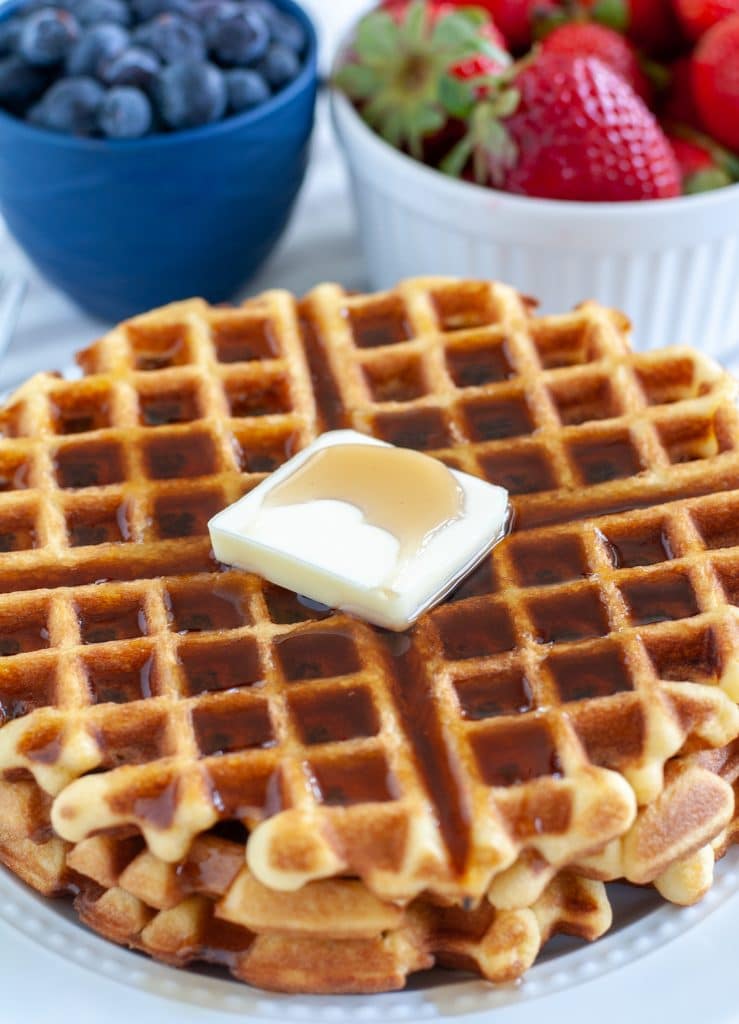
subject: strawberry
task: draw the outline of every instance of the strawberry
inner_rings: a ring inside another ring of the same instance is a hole
[[[544,54],[516,77],[516,84],[521,96],[519,107],[505,124],[518,150],[517,161],[505,180],[506,190],[547,198],[592,201],[621,201],[673,197],[680,193],[680,172],[666,138],[646,106],[619,76],[597,59]]]
[[[687,194],[702,192],[725,186],[739,180],[739,157],[729,152],[708,136],[688,126],[676,124],[664,126],[669,141],[680,167],[683,181],[683,191]]]
[[[650,56],[656,57],[673,55],[682,48],[683,42],[682,33],[671,0],[629,0],[629,9],[627,35],[637,46]]]
[[[523,52],[531,46],[535,25],[538,20],[549,16],[559,8],[558,0],[485,0],[483,5],[491,14],[496,24],[505,38],[509,49],[514,52]]]
[[[469,116],[477,100],[497,83],[497,76],[511,58],[491,41],[492,24],[485,13],[473,8],[459,9],[447,3],[428,4],[421,0],[372,11],[360,21],[351,51],[334,80],[357,105],[364,119],[392,145],[407,150],[417,158],[434,162],[465,132],[460,120]]]
[[[681,171],[683,192],[688,195],[706,191],[725,186],[731,183],[731,178],[715,161],[713,155],[704,145],[668,134],[668,139]]]
[[[542,198],[587,201],[622,201],[666,198],[680,195],[681,181],[678,165],[666,138],[650,111],[624,80],[597,58],[544,53],[518,71],[509,94],[516,92],[516,102],[508,113],[485,112],[486,103],[479,103],[471,119],[470,132],[452,151],[443,166],[450,174],[463,172],[471,156],[479,180],[488,179],[508,191]]]
[[[676,10],[683,29],[690,40],[695,41],[699,40],[712,26],[730,15],[739,13],[739,0],[674,0]]]
[[[678,123],[700,129],[702,125],[700,116],[696,106],[693,88],[693,67],[691,57],[680,57],[668,67],[669,80],[664,98],[661,105],[661,115],[663,120]]]
[[[575,10],[581,9],[594,20],[624,33],[641,50],[651,57],[662,57],[675,55],[683,46],[684,40],[671,0],[579,0],[575,5]],[[565,7],[571,6],[574,0],[566,0]]]
[[[693,85],[696,104],[707,131],[728,149],[739,152],[739,14],[735,14],[714,25],[699,42],[693,57]]]
[[[520,51],[528,49],[532,41],[532,25],[535,12],[553,10],[557,5],[557,0],[428,0],[430,8],[435,11],[442,9],[447,13],[450,8],[474,6],[486,12],[501,36],[496,42],[503,48]],[[384,0],[383,6],[388,9],[405,8],[410,0]]]
[[[589,56],[598,58],[624,79],[645,102],[649,104],[651,97],[651,86],[639,63],[638,57],[632,44],[619,33],[608,27],[594,23],[573,22],[556,27],[545,39],[542,46],[542,52],[573,56]]]

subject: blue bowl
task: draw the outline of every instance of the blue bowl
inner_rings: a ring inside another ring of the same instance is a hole
[[[303,10],[291,0],[275,1],[304,25],[310,42],[300,77],[258,109],[201,128],[131,141],[111,141],[70,137],[43,130],[0,112],[0,209],[13,236],[45,277],[91,314],[105,320],[118,320],[173,300],[198,295],[216,303],[231,298],[265,261],[284,229],[305,174],[317,89],[317,42],[314,27]]]

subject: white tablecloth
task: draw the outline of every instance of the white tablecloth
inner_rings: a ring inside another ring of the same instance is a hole
[[[251,281],[246,294],[258,292],[268,287],[285,287],[300,293],[322,280],[336,280],[351,288],[361,288],[365,285],[344,171],[332,137],[324,100],[320,103],[312,163],[291,224],[279,247],[257,277]],[[21,271],[29,283],[29,290],[12,346],[0,364],[0,392],[39,369],[64,368],[70,364],[74,352],[99,335],[108,325],[89,319],[37,274],[13,241],[0,218],[0,271]],[[306,0],[305,6],[314,13],[321,32],[323,68],[327,69],[338,38],[360,9],[367,6],[366,0]]]

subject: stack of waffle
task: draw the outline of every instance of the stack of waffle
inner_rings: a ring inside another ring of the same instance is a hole
[[[588,302],[568,315],[536,317],[532,303],[502,285],[429,278],[407,281],[391,292],[359,297],[325,284],[301,300],[275,290],[232,310],[186,301],[131,320],[81,354],[82,380],[39,374],[0,411],[0,823],[0,857],[13,872],[47,895],[74,894],[79,918],[101,934],[179,966],[196,960],[225,964],[238,979],[268,988],[300,992],[379,991],[403,986],[409,973],[437,964],[468,968],[495,982],[520,977],[555,931],[596,939],[612,920],[604,882],[653,883],[668,900],[690,904],[710,887],[715,860],[733,839],[739,724],[739,418],[729,375],[688,348],[633,354],[624,317]],[[514,514],[513,532],[449,599],[404,634],[391,634],[213,562],[205,523],[323,431],[345,426],[418,450],[510,489]]]

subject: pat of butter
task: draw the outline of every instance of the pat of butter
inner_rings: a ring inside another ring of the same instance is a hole
[[[447,467],[425,455],[401,449],[350,430],[327,432],[264,480],[255,489],[211,519],[209,527],[214,553],[221,562],[255,573],[276,584],[322,604],[343,610],[388,629],[403,630],[453,589],[506,533],[508,518],[508,491]],[[372,454],[359,450],[356,446],[371,446]],[[396,454],[385,457],[378,449]]]

